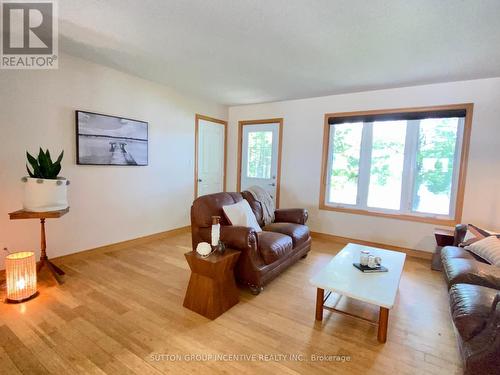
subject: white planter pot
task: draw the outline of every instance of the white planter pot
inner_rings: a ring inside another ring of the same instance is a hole
[[[67,196],[67,186],[70,182],[62,177],[55,179],[41,179],[26,177],[21,180],[25,183],[23,206],[24,210],[34,212],[54,211],[64,209],[68,207]]]

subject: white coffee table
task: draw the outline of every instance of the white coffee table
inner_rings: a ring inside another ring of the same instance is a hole
[[[317,288],[316,311],[316,320],[321,321],[323,317],[323,310],[325,309],[362,319],[371,323],[378,324],[378,342],[386,343],[389,311],[394,305],[406,256],[404,253],[349,243],[346,247],[335,256],[318,274],[311,278],[310,283]],[[374,321],[343,311],[339,310],[334,307],[325,306],[325,302],[332,292],[375,305],[380,307],[378,321]],[[359,255],[362,250],[368,250],[371,254],[382,257],[382,265],[388,268],[388,272],[372,273],[364,273],[354,267],[352,262],[359,262]],[[325,290],[330,292],[325,298]]]

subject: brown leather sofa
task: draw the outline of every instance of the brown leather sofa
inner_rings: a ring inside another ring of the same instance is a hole
[[[259,202],[255,201],[249,191],[241,193],[219,193],[202,196],[194,201],[191,208],[191,218],[192,240],[193,250],[201,242],[210,242],[211,234],[212,216],[221,216],[221,232],[220,239],[228,247],[242,251],[235,269],[235,275],[238,282],[249,287],[254,294],[258,294],[262,290],[263,286],[301,258],[305,258],[311,247],[310,231],[305,224],[308,217],[307,209],[276,209],[275,214],[275,221],[264,227],[262,206]],[[263,231],[257,232],[251,228],[230,225],[223,212],[222,206],[236,203],[246,198],[256,217]]]
[[[466,225],[458,225],[455,230],[454,246],[448,246],[442,249],[441,257],[445,279],[449,289],[450,309],[464,363],[464,374],[500,374],[500,268],[490,264],[466,250],[457,246],[463,241],[467,229]]]

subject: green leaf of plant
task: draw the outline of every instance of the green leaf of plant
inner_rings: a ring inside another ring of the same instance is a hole
[[[45,155],[50,165],[53,164],[50,153],[50,152],[47,148]]]
[[[38,163],[37,163],[33,165],[32,165],[34,177],[37,178],[43,178],[42,173],[41,174],[40,169]]]
[[[29,174],[32,178],[52,179],[56,179],[61,170],[61,163],[64,153],[64,149],[60,154],[55,162],[52,161],[51,155],[49,150],[43,151],[41,147],[40,147],[37,159],[27,152],[26,153],[28,161],[32,168],[33,172],[29,169],[28,163],[26,166]]]
[[[64,150],[62,150],[59,156],[56,161],[56,163],[61,163],[61,162],[63,158]]]
[[[52,178],[56,179],[60,172],[61,168],[61,162],[64,154],[64,150],[62,150],[55,163],[53,164],[51,172],[52,176]]]
[[[26,168],[28,173],[31,178],[35,178],[35,176],[30,170],[28,166],[28,164],[26,164]]]
[[[32,155],[28,153],[30,152],[26,152],[27,157],[28,161],[32,166],[37,165],[38,165],[37,159],[32,156]]]
[[[47,161],[48,172],[47,177],[49,179],[54,179],[57,177],[57,173],[54,173],[54,164],[52,161],[50,153],[48,149],[47,149],[45,154]]]
[[[61,169],[61,167],[60,163],[55,163],[53,166],[52,173],[52,177],[50,178],[56,179]]]
[[[48,161],[45,154],[41,148],[40,147],[38,158],[39,169],[42,176],[40,177],[43,178],[47,178],[50,168],[48,164]]]
[[[30,175],[30,177],[38,178],[42,178],[40,171],[39,166],[37,159],[27,152],[26,153],[28,161],[32,167],[33,171],[33,176]]]

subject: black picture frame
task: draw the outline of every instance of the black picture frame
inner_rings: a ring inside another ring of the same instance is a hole
[[[145,121],[133,119],[125,117],[80,110],[75,110],[76,165],[113,166],[149,166],[149,123]],[[112,124],[114,122],[120,123],[135,124],[143,129],[136,129],[140,133],[145,133],[145,138],[129,137],[111,133],[119,133],[120,130],[107,131],[103,129],[103,134],[93,133],[82,133],[82,123],[80,115],[85,115],[90,117],[94,121],[99,121]],[[133,142],[133,152],[126,149],[130,142]],[[106,153],[107,143],[109,143],[109,149]],[[81,154],[85,151],[85,155]]]

